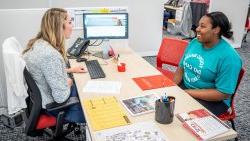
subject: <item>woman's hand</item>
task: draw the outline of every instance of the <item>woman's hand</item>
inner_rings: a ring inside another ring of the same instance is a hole
[[[71,87],[73,84],[73,80],[70,78],[68,78],[67,81],[68,86]]]
[[[65,70],[69,73],[83,73],[87,72],[86,69],[85,70],[83,66],[74,66],[76,67],[72,67],[68,69]]]
[[[75,67],[71,67],[73,73],[83,73],[87,72],[84,68],[83,66],[77,66]]]

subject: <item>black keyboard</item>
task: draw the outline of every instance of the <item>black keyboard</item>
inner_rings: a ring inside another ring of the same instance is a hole
[[[86,65],[91,78],[91,79],[104,78],[105,76],[105,74],[98,61],[96,60],[91,60],[89,61],[85,61],[85,63]]]

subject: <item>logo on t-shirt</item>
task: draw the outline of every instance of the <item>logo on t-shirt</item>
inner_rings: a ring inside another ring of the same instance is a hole
[[[204,65],[204,59],[198,54],[187,54],[189,55],[185,56],[183,64],[184,66],[185,71],[184,74],[185,79],[189,82],[195,82],[199,80],[201,75],[201,71]]]

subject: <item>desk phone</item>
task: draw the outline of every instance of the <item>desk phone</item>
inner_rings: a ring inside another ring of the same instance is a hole
[[[79,37],[78,39],[77,37],[77,39],[71,47],[67,50],[68,54],[72,56],[79,57],[83,51],[84,52],[87,48],[88,46],[90,41],[88,40],[84,40],[84,39]]]

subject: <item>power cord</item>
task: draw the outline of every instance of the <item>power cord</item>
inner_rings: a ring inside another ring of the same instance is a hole
[[[94,44],[99,40],[95,40],[93,43],[88,45],[89,46],[98,46],[102,44],[103,42],[103,40],[100,40],[102,41],[97,44]]]

